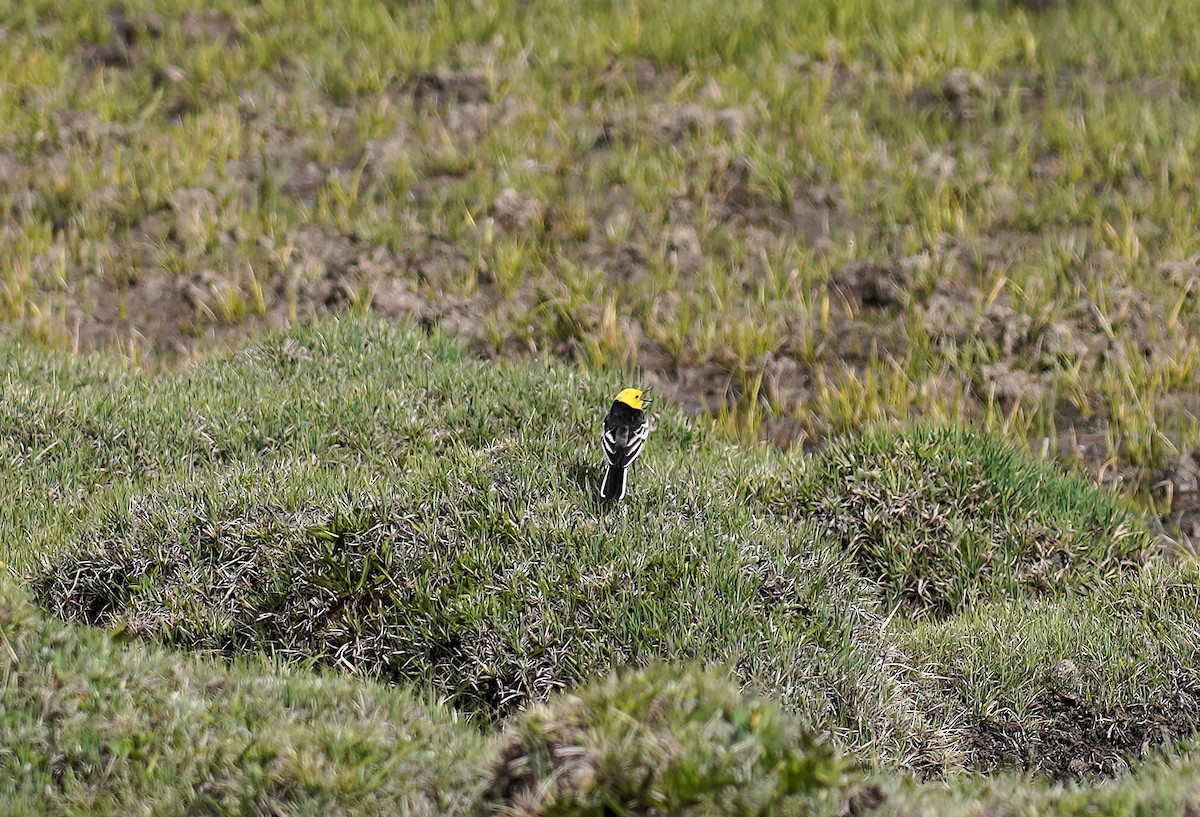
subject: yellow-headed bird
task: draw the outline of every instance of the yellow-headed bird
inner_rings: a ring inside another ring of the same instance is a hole
[[[601,438],[608,464],[601,486],[601,497],[606,500],[619,500],[625,496],[627,485],[627,470],[641,454],[649,433],[649,420],[644,409],[651,402],[642,390],[626,387],[617,396],[603,421]]]

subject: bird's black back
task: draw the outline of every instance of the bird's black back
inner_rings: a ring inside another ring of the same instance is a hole
[[[622,466],[636,458],[645,440],[644,428],[647,423],[644,410],[635,409],[620,401],[614,401],[610,410],[603,423],[603,430],[608,439],[605,440],[605,451],[611,463]]]

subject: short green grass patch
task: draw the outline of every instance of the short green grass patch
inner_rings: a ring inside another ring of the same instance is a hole
[[[43,401],[29,393],[5,420],[18,467],[44,450],[41,473],[103,474],[103,482],[87,488],[75,518],[28,533],[38,544],[23,554],[39,602],[64,619],[117,628],[184,648],[233,654],[266,652],[285,659],[422,685],[470,714],[491,720],[617,667],[667,661],[731,665],[743,683],[769,693],[867,756],[913,761],[929,749],[909,733],[908,714],[886,665],[875,590],[808,526],[750,512],[741,498],[753,464],[731,461],[731,450],[704,437],[673,411],[662,412],[650,449],[632,476],[632,494],[617,507],[603,507],[596,499],[599,421],[616,387],[540,366],[494,367],[464,357],[460,348],[373,320],[345,321],[269,338],[236,355],[163,376],[139,376]]]
[[[929,774],[993,767],[1074,774],[1040,748],[1048,739],[1037,707],[1058,689],[1040,668],[1050,646],[975,685],[931,684],[929,676],[975,678],[971,656],[1004,655],[1022,628],[1044,627],[1049,644],[1068,643],[1078,631],[1100,637],[1141,607],[1110,615],[1094,606],[1162,595],[1161,620],[1191,620],[1194,605],[1169,570],[1147,570],[1149,535],[1117,498],[983,434],[943,428],[916,428],[843,440],[812,456],[731,447],[705,434],[669,405],[662,408],[626,500],[614,507],[597,503],[598,423],[620,383],[542,364],[498,365],[479,362],[443,339],[373,319],[346,319],[269,336],[237,353],[165,374],[106,373],[6,350],[15,373],[0,427],[14,505],[3,513],[5,560],[57,617],[189,650],[234,657],[255,655],[417,687],[466,713],[483,728],[614,671],[665,663],[727,668],[738,685],[769,698],[839,749],[875,769],[903,768]],[[1132,677],[1128,664],[1100,661],[1088,666],[1091,711],[1107,717],[1144,695],[1157,703],[1141,720],[1145,747],[1088,733],[1094,752],[1128,762],[1191,733],[1186,671]],[[1122,629],[1111,654],[1138,656],[1137,665],[1185,668],[1195,655],[1187,629]],[[1031,713],[1004,756],[981,751],[993,725],[981,716],[992,697]],[[905,582],[939,591],[944,607],[896,592]],[[1082,774],[1115,772],[1119,764],[1085,760]],[[992,573],[969,558],[977,550],[993,554]],[[886,575],[879,566],[882,553],[904,568]],[[948,651],[944,643],[973,644],[971,654]]]
[[[464,711],[493,719],[617,666],[663,660],[730,664],[746,684],[765,689],[861,748],[880,740],[877,750],[893,754],[896,726],[884,705],[894,697],[880,657],[879,625],[869,589],[830,551],[808,552],[815,539],[806,527],[760,527],[726,510],[720,523],[659,522],[658,532],[629,548],[602,530],[568,539],[556,526],[540,530],[541,512],[521,522],[491,497],[432,503],[411,501],[423,487],[389,488],[360,473],[335,478],[303,464],[208,478],[203,486],[161,491],[103,510],[82,543],[49,561],[34,586],[39,601],[58,616],[161,639],[180,648],[237,654],[267,652],[285,659],[426,686]],[[477,457],[447,455],[439,461],[456,485],[478,466]],[[273,498],[263,503],[262,485],[271,484]]]
[[[859,756],[926,769],[955,767],[964,735],[920,714],[919,684],[905,672],[921,654],[895,644],[883,627],[906,586],[930,588],[900,610],[939,618],[989,601],[1060,597],[1104,586],[1114,574],[1134,570],[1149,538],[1117,501],[982,434],[928,428],[845,440],[810,458],[735,451],[707,440],[671,411],[663,412],[628,502],[606,509],[593,498],[598,469],[580,451],[612,394],[583,379],[539,366],[498,368],[465,358],[459,348],[372,321],[346,321],[266,339],[235,356],[159,377],[131,376],[35,400],[30,390],[7,418],[15,463],[40,463],[47,474],[87,469],[106,478],[85,491],[81,517],[46,528],[34,586],[39,600],[60,617],[113,627],[187,648],[231,654],[266,652],[290,660],[422,685],[466,712],[491,720],[620,666],[666,661],[730,665],[741,682],[770,694]],[[1004,568],[985,572],[967,557],[980,549]],[[880,553],[905,561],[894,575],[879,573]],[[931,606],[933,590],[954,605]]]
[[[503,733],[495,750],[484,800],[491,813],[532,816],[555,814],[632,816],[649,813],[688,815],[752,815],[811,811],[836,804],[849,776],[847,762],[771,702],[746,695],[720,674],[655,667],[593,684],[576,695],[565,695],[520,715]]]
[[[835,441],[792,470],[771,478],[758,495],[774,511],[816,525],[826,543],[834,543],[850,554],[864,578],[882,583],[891,601],[918,615],[948,616],[987,601],[1087,591],[1135,568],[1147,557],[1152,541],[1148,530],[1118,499],[1097,491],[1090,480],[1029,457],[1007,442],[972,430],[948,427],[920,427],[902,432],[871,432]]]
[[[669,804],[673,813],[694,815],[718,813],[839,815],[914,811],[973,816],[982,809],[1036,815],[1107,815],[1184,813],[1200,804],[1195,750],[1153,760],[1112,782],[1063,785],[1011,775],[962,776],[924,785],[891,773],[858,774],[823,741],[769,701],[739,693],[724,672],[662,667],[596,682],[516,717],[497,735],[484,739],[443,708],[423,703],[410,693],[358,681],[270,668],[249,660],[224,668],[207,660],[120,641],[94,629],[46,621],[9,582],[0,582],[0,802],[5,814],[120,815],[145,806],[168,813],[404,814],[621,814]]]
[[[1072,600],[1026,599],[979,606],[943,622],[923,622],[897,636],[906,654],[922,657],[913,675],[926,690],[931,706],[941,708],[948,719],[961,718],[969,766],[989,771],[1014,765],[1042,769],[1060,777],[1120,773],[1145,756],[1149,748],[1194,734],[1200,722],[1200,578],[1194,567],[1160,568],[1129,579],[1095,587],[1085,598]]]
[[[126,814],[146,808],[156,813],[289,814],[367,813],[441,814],[466,812],[480,789],[476,768],[484,756],[484,741],[477,731],[408,690],[390,689],[343,678],[276,669],[251,660],[227,668],[193,657],[116,641],[98,631],[45,620],[6,579],[0,581],[0,810],[7,814]]]

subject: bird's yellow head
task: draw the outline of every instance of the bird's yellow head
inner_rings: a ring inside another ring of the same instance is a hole
[[[650,401],[645,395],[643,391],[635,388],[625,388],[615,397],[616,401],[627,405],[636,410],[642,410]]]

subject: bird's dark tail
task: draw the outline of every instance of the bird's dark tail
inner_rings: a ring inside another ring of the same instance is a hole
[[[610,463],[606,469],[601,488],[601,497],[606,500],[613,501],[622,499],[625,495],[627,484],[627,472],[624,466]]]

